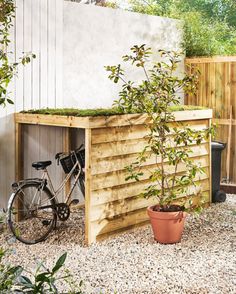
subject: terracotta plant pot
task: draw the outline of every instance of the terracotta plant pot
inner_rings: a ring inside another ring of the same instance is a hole
[[[184,223],[187,213],[182,211],[174,212],[165,212],[153,211],[153,206],[147,208],[148,215],[149,215],[154,235],[154,239],[160,243],[167,244],[177,243],[181,241],[181,239],[184,227]]]

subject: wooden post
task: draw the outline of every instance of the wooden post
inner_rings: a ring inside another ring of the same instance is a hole
[[[210,189],[209,194],[210,192],[209,198],[211,204],[212,202],[212,158],[211,143],[212,136],[210,134],[209,139],[209,191]],[[209,123],[208,127],[210,128],[212,125],[212,121],[213,120],[209,119]]]
[[[23,161],[24,163],[23,156],[23,150],[22,131],[22,124],[18,123],[16,123],[15,126],[15,177],[16,181],[23,179]]]
[[[227,146],[227,150],[226,167],[226,182],[229,183],[230,181],[230,163],[231,155],[230,157],[231,153],[231,145],[232,129],[232,117],[233,109],[231,104],[230,109],[230,117],[228,138]]]
[[[15,180],[18,181],[23,179],[23,169],[24,165],[23,164],[24,160],[23,151],[23,140],[22,136],[23,128],[22,124],[18,123],[16,123],[15,126]],[[16,221],[20,221],[21,219],[21,213],[18,211],[23,209],[23,203],[18,201],[17,205],[16,206],[17,213],[16,217]]]
[[[90,210],[91,182],[91,129],[86,129],[85,132],[85,243],[89,245],[94,241],[96,241],[96,237],[95,235],[93,239],[91,233],[90,218]]]

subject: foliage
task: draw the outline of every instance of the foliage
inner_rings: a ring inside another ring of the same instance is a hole
[[[114,108],[83,109],[68,108],[58,109],[60,108],[54,109],[49,108],[41,109],[34,109],[26,111],[22,111],[22,113],[38,114],[51,115],[73,116],[79,117],[94,116],[103,116],[120,115],[125,114],[123,110],[117,107],[112,107]],[[195,110],[205,109],[203,108],[205,107],[196,106],[182,105],[179,105],[175,106],[170,106],[169,110],[174,111]],[[134,113],[132,110],[130,113]]]
[[[13,20],[15,16],[15,0],[0,0],[0,105],[4,106],[8,103],[13,104],[13,102],[10,97],[10,93],[7,91],[9,84],[13,78],[17,73],[17,69],[20,64],[24,65],[30,62],[32,57],[33,58],[37,57],[33,54],[26,54],[20,58],[18,62],[10,62],[10,55],[13,53],[8,51],[9,46],[11,41],[10,38],[10,31],[13,25]]]
[[[23,270],[24,269],[20,266],[14,266],[6,265],[2,260],[4,256],[7,253],[1,247],[0,249],[0,293],[10,293],[10,291],[16,282],[18,277],[19,277]]]
[[[151,49],[147,48],[143,45],[139,46],[136,45],[131,48],[132,54],[123,56],[123,60],[130,63],[143,71],[144,79],[140,82],[136,83],[125,79],[125,73],[120,64],[117,66],[107,66],[106,70],[110,72],[109,78],[115,83],[122,82],[122,89],[119,94],[120,99],[115,102],[122,111],[127,112],[133,111],[138,112],[143,111],[147,113],[152,123],[147,125],[149,132],[147,137],[148,143],[140,154],[136,162],[127,167],[129,175],[126,179],[132,179],[139,181],[143,174],[142,169],[143,163],[154,156],[156,159],[156,165],[154,170],[150,172],[150,179],[152,184],[147,187],[142,195],[146,198],[156,196],[159,201],[160,206],[164,209],[168,209],[180,194],[187,195],[188,187],[195,185],[195,181],[199,173],[205,172],[199,164],[195,164],[191,159],[191,149],[188,145],[195,144],[199,145],[205,139],[209,137],[211,129],[207,129],[199,131],[194,130],[190,127],[181,125],[174,121],[174,114],[168,109],[172,105],[180,105],[180,93],[184,90],[186,94],[195,92],[197,81],[197,72],[180,77],[176,75],[176,70],[181,59],[179,53],[159,50],[159,53],[165,61],[150,63]],[[190,198],[188,206],[192,208],[192,203]],[[182,172],[178,171],[180,166],[185,166],[181,168]],[[195,190],[199,193],[199,188]]]
[[[78,286],[71,278],[71,275],[66,268],[64,275],[58,276],[58,272],[61,270],[64,265],[66,259],[67,253],[65,253],[58,259],[56,263],[51,270],[47,269],[43,263],[39,263],[35,273],[28,272],[24,270],[22,266],[15,266],[5,265],[2,261],[3,257],[7,252],[1,249],[0,250],[0,293],[19,293],[38,294],[42,294],[46,293],[50,294],[54,294],[58,293],[57,282],[61,280],[65,282],[69,285],[70,289],[65,293],[72,294],[82,294],[81,286],[83,285],[81,281]],[[28,273],[30,277],[26,276],[24,272]]]
[[[2,229],[3,229],[7,222],[7,215],[5,209],[0,209],[0,234]]]
[[[233,10],[236,13],[236,4],[231,0],[216,0],[212,1],[208,0],[199,0],[195,1],[189,0],[168,0],[164,1],[150,0],[130,0],[132,11],[180,19],[184,21],[184,39],[183,46],[186,50],[186,56],[193,56],[231,55],[236,54],[236,18],[235,14],[231,14]]]

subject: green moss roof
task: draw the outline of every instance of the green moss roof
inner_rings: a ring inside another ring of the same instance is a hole
[[[67,108],[59,109],[61,108],[55,109],[48,108],[44,109],[34,109],[26,111],[22,111],[22,113],[39,114],[52,115],[73,116],[81,117],[92,116],[104,116],[119,115],[124,114],[122,111],[115,107],[113,108],[108,108],[88,109],[83,109]],[[194,106],[180,105],[178,106],[173,106],[169,109],[172,111],[197,110],[207,109],[204,107]]]

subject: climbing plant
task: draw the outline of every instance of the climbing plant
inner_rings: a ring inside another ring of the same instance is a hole
[[[8,89],[9,85],[13,78],[17,73],[18,65],[24,65],[30,62],[32,58],[36,58],[35,54],[29,53],[24,54],[19,60],[13,62],[11,61],[13,52],[9,51],[9,46],[11,42],[10,33],[14,23],[15,13],[16,8],[14,0],[0,0],[0,105],[5,106],[7,103],[12,104],[14,103],[11,98]]]

